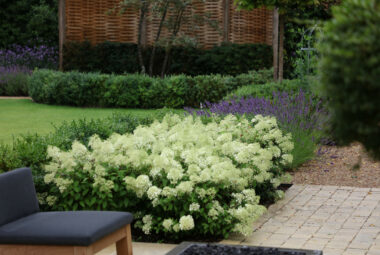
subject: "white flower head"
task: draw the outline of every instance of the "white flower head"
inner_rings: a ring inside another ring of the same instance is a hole
[[[185,231],[190,230],[194,228],[194,220],[192,216],[190,215],[186,215],[188,216],[182,216],[179,221],[179,226],[182,231]]]

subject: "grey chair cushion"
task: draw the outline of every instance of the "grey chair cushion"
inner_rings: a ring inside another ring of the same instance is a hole
[[[39,207],[31,171],[28,167],[7,172],[0,175],[0,226],[13,221],[37,212],[39,212]]]
[[[7,224],[0,227],[0,244],[20,244],[43,245],[64,245],[87,246],[95,242],[132,222],[133,218],[131,214],[126,212],[94,211],[77,211],[75,212],[40,212]]]

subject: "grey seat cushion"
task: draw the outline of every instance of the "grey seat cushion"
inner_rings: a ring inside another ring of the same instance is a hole
[[[38,212],[39,212],[39,208],[31,170],[28,168],[21,168],[23,169],[18,169],[7,172],[0,175],[0,226],[13,221],[32,214]]]
[[[21,244],[44,245],[64,245],[87,246],[95,242],[128,224],[132,222],[133,218],[132,214],[125,212],[115,212],[105,211],[101,212],[95,211],[77,211],[75,212],[39,212],[4,225],[0,227],[0,244]]]

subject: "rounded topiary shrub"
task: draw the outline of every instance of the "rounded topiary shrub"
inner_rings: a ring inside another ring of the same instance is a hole
[[[332,116],[333,133],[337,140],[345,144],[355,141],[362,142],[369,151],[380,158],[380,24],[380,0],[347,0],[333,10],[334,18],[326,24],[324,33],[319,47],[322,53],[321,70],[321,79],[324,92],[328,98]]]
[[[46,166],[45,182],[51,186],[49,193],[39,196],[54,210],[88,209],[117,210],[124,210],[132,212],[135,218],[134,227],[151,238],[164,239],[202,238],[227,236],[233,230],[247,235],[253,230],[252,223],[265,211],[265,207],[259,204],[260,194],[274,193],[279,198],[283,193],[277,189],[285,175],[283,168],[292,161],[292,148],[291,135],[282,133],[278,126],[275,118],[256,116],[250,123],[246,118],[238,119],[232,115],[204,124],[200,118],[189,116],[181,119],[178,115],[166,115],[161,122],[156,121],[149,126],[140,126],[131,134],[120,135],[115,134],[105,141],[96,136],[91,138],[89,144],[90,150],[78,142],[74,142],[71,150],[66,152],[50,146],[47,152],[52,161]]]

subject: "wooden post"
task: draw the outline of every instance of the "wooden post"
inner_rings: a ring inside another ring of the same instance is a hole
[[[63,71],[63,48],[65,40],[66,28],[65,6],[65,0],[59,0],[58,12],[59,32],[59,70]]]
[[[285,31],[285,17],[282,13],[279,17],[279,54],[278,73],[278,81],[281,82],[282,82],[283,78],[284,60],[284,49]]]
[[[229,30],[230,20],[230,0],[225,0],[224,3],[224,21],[223,40],[224,42],[228,42],[229,40],[229,36],[230,28]]]
[[[273,50],[273,62],[274,76],[274,80],[277,81],[278,81],[279,67],[279,13],[278,8],[276,8],[274,9],[273,20],[273,44],[272,42]]]

